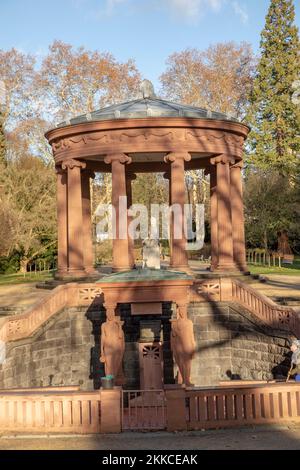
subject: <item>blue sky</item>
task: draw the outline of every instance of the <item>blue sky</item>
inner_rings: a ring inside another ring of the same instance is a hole
[[[182,50],[188,47],[206,48],[211,43],[227,41],[247,41],[253,45],[254,50],[258,50],[261,31],[264,25],[265,18],[270,0],[47,0],[0,0],[1,9],[0,48],[5,49],[15,47],[23,51],[36,53],[41,58],[47,51],[48,45],[56,38],[77,46],[83,45],[88,48],[111,52],[121,62],[133,57],[144,78],[151,79],[157,87],[159,75],[164,71],[166,58],[173,52]],[[295,0],[297,25],[300,26],[300,0]]]

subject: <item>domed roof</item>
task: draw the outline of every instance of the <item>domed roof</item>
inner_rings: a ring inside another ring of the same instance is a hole
[[[123,119],[134,119],[152,117],[156,118],[167,117],[182,117],[203,119],[222,120],[238,122],[238,120],[231,115],[210,111],[203,108],[171,102],[156,97],[153,89],[153,85],[148,80],[144,80],[141,86],[141,97],[131,101],[125,102],[102,108],[98,110],[69,119],[57,125],[58,128],[87,122]]]

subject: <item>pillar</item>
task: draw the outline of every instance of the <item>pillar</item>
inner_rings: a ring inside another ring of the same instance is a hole
[[[169,236],[169,253],[170,259],[171,261],[172,253],[172,224],[173,226],[172,217],[173,219],[172,214],[171,212],[170,217]],[[171,184],[171,175],[169,171],[168,173],[164,173],[163,178],[164,176],[164,179],[168,180],[169,188],[169,192],[168,197],[169,195],[169,199],[168,203],[169,207],[172,205]]]
[[[126,179],[125,164],[129,164],[131,162],[131,158],[124,154],[117,153],[119,154],[110,154],[106,156],[104,160],[106,164],[111,164],[112,180],[112,203],[115,213],[113,228],[114,233],[113,246],[113,270],[114,272],[130,270],[130,265],[128,243],[127,216],[126,183]],[[121,205],[126,202],[124,206]]]
[[[188,259],[186,249],[186,237],[184,227],[184,215],[185,193],[184,165],[185,161],[189,161],[192,157],[187,153],[174,152],[169,154],[165,158],[165,162],[170,163],[171,201],[174,211],[172,215],[171,240],[172,241],[171,262],[170,264],[173,269],[186,270],[188,269]]]
[[[127,209],[129,209],[132,205],[132,181],[136,179],[136,175],[132,173],[128,173],[127,175],[126,173],[126,185],[127,205]],[[134,240],[131,236],[130,238],[129,233],[128,234],[128,243],[129,261],[131,269],[133,269],[135,265],[134,241]],[[127,214],[127,218],[128,228],[132,218],[132,217],[128,215]]]
[[[176,385],[172,386],[165,385],[166,406],[167,424],[167,431],[170,432],[179,431],[183,431],[187,430],[186,405],[186,392],[184,387]]]
[[[57,217],[58,239],[58,261],[57,272],[56,276],[59,278],[67,274],[68,264],[68,255],[67,232],[67,172],[60,167],[56,167],[57,183]]]
[[[93,171],[88,170],[84,170],[82,173],[82,198],[83,236],[84,258],[84,268],[87,274],[94,274],[97,272],[94,267],[94,255],[92,233],[91,208],[90,180],[90,178],[94,178],[95,175]]]
[[[216,168],[217,217],[218,241],[218,263],[216,267],[213,267],[213,270],[222,271],[235,271],[236,269],[233,257],[233,238],[232,229],[231,206],[230,177],[230,164],[234,164],[234,158],[228,155],[223,154],[211,159],[211,164],[215,166]]]
[[[243,161],[240,161],[231,166],[230,170],[231,190],[231,205],[232,219],[233,241],[233,251],[234,261],[238,269],[242,272],[248,272],[246,261],[245,236],[244,221],[244,212],[243,197],[242,178],[241,171],[243,167]]]
[[[83,229],[82,206],[81,175],[81,170],[86,167],[86,163],[72,159],[62,163],[62,168],[67,170],[67,179],[68,231],[68,274],[74,277],[85,277],[84,265],[83,242]]]
[[[114,433],[121,433],[121,406],[122,392],[120,387],[114,387],[114,389],[108,390],[100,389],[100,409],[101,407],[100,416],[101,424],[100,428],[100,432],[105,434]]]
[[[213,271],[218,265],[218,202],[216,182],[216,166],[212,164],[210,174],[210,217],[211,239],[211,270]]]

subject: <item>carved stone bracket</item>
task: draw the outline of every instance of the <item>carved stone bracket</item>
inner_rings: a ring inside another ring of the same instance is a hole
[[[68,169],[73,169],[77,167],[78,168],[85,169],[86,167],[86,163],[78,160],[72,159],[65,161],[62,164],[62,168],[63,170]]]
[[[184,304],[177,304],[177,318],[187,318],[187,305],[186,303]]]
[[[191,160],[191,156],[189,153],[183,152],[180,153],[174,152],[167,154],[164,158],[165,163],[172,163],[176,161],[181,159],[187,162]]]
[[[116,316],[116,310],[117,304],[115,303],[107,303],[107,302],[103,304],[103,305],[106,310],[106,315],[107,319],[110,318],[115,318]]]
[[[104,162],[107,164],[112,164],[113,161],[117,161],[120,163],[125,164],[129,164],[132,162],[132,158],[125,154],[119,153],[117,154],[109,154],[104,158]]]
[[[219,164],[219,163],[223,164],[227,164],[228,163],[232,165],[235,163],[235,158],[231,156],[226,154],[221,154],[223,155],[219,155],[210,159],[210,163],[213,165]]]
[[[232,168],[238,168],[243,169],[244,165],[244,164],[243,160],[238,160],[240,161],[236,161],[231,167]]]

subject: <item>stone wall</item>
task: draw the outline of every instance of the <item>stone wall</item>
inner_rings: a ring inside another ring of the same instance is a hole
[[[98,306],[97,310],[88,310],[84,308],[71,308],[59,313],[43,326],[34,337],[8,344],[6,364],[0,365],[0,388],[70,385],[80,384],[82,388],[87,390],[100,387],[97,379],[102,371],[99,359],[99,337],[100,325],[105,317],[104,309]]]
[[[71,308],[59,313],[42,327],[34,337],[8,344],[7,349],[7,358],[5,364],[0,365],[0,388],[70,385],[78,385],[87,390],[100,387],[100,378],[104,373],[103,365],[99,361],[99,351],[100,327],[105,318],[105,311],[100,305],[89,308]],[[243,379],[271,379],[275,375],[286,374],[290,362],[285,356],[288,352],[288,336],[283,332],[275,331],[258,324],[250,314],[233,304],[209,303],[198,303],[189,305],[189,317],[193,320],[197,347],[197,352],[192,369],[192,381],[197,385],[212,385],[227,379],[233,374]],[[163,316],[130,316],[130,305],[122,305],[119,313],[124,322],[126,345],[124,361],[124,371],[126,379],[126,388],[139,388],[138,340],[140,342],[140,322],[145,320],[161,322],[160,338],[163,342],[164,370],[164,383],[173,383],[176,372],[173,368],[170,346],[170,320],[172,313],[170,304],[163,304]]]
[[[221,380],[229,380],[234,376],[243,380],[267,380],[286,376],[290,363],[289,343],[290,339],[286,332],[272,329],[258,323],[254,317],[245,310],[234,304],[210,303],[197,303],[189,305],[189,318],[194,322],[194,330],[197,347],[197,351],[192,368],[192,382],[197,385],[215,385]]]

